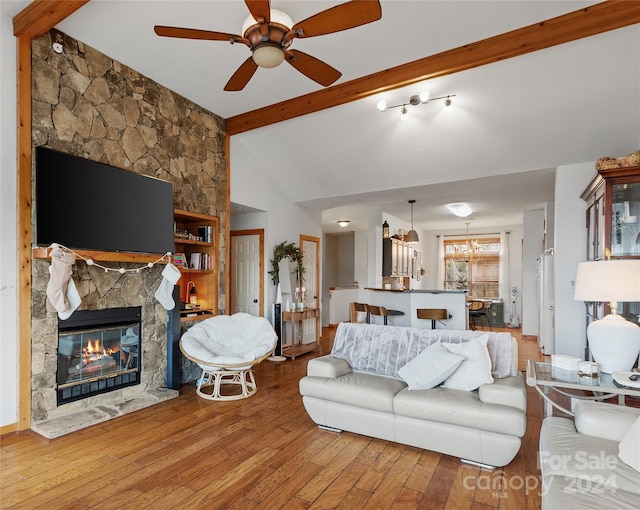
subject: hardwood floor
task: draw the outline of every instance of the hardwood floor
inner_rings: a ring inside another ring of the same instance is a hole
[[[457,458],[346,432],[340,434],[319,430],[305,413],[298,390],[298,381],[304,374],[312,354],[281,362],[264,361],[255,370],[259,392],[249,399],[219,403],[196,398],[193,384],[182,387],[179,398],[49,441],[32,432],[7,434],[0,439],[0,509],[172,509],[254,509],[468,509],[540,509],[540,482],[537,454],[543,407],[537,394],[528,387],[528,426],[521,450],[509,466],[489,472],[460,462]],[[509,330],[519,341],[520,369],[524,371],[527,358],[542,359],[535,337],[522,338],[517,329]],[[334,330],[326,329],[319,354],[329,353]]]

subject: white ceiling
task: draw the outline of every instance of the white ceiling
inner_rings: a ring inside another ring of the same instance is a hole
[[[366,221],[369,206],[382,206],[385,212],[409,222],[411,216],[407,199],[416,199],[414,218],[417,229],[464,228],[464,221],[445,212],[444,203],[467,200],[474,209],[472,227],[520,224],[524,211],[540,208],[545,201],[553,200],[554,169],[560,165],[591,161],[603,156],[623,156],[640,147],[640,27],[636,25],[433,80],[231,137],[231,168],[257,164],[272,176],[287,197],[309,211],[324,211],[325,232],[341,230],[334,222],[343,217],[353,220],[349,230]],[[173,0],[119,1],[93,0],[57,26],[61,31],[94,47],[225,118],[318,90],[322,88],[284,63],[273,70],[259,69],[242,92],[223,92],[224,84],[248,55],[247,47],[219,42],[161,38],[154,34],[153,25],[160,24],[238,33],[248,10],[241,0],[177,1]],[[340,83],[598,3],[587,1],[462,1],[382,0],[382,20],[337,34],[293,41],[293,46],[326,62],[344,73]],[[391,104],[406,102],[409,96],[426,89],[434,96],[456,94],[453,105],[445,110],[441,100],[412,108],[409,120],[400,122],[398,109],[379,113],[374,104],[383,97]],[[297,22],[342,1],[272,0],[272,6],[288,13]]]

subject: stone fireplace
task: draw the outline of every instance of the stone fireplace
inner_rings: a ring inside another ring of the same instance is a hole
[[[35,259],[33,264],[32,349],[32,429],[48,438],[56,437],[177,396],[178,391],[166,389],[168,313],[153,296],[160,283],[162,266],[145,267],[139,272],[108,272],[79,260],[74,264],[72,277],[82,301],[77,311],[66,321],[61,321],[46,297],[46,288],[49,277],[49,260]],[[89,339],[95,349],[96,332],[100,332],[101,346],[110,353],[98,359],[82,353]],[[114,268],[133,268],[142,264],[124,263],[102,263]],[[91,372],[81,381],[78,365],[84,365]],[[138,318],[118,317],[123,310],[133,311]],[[89,325],[86,319],[97,315],[99,324]],[[115,310],[116,322],[109,323]],[[134,336],[139,337],[139,344],[134,342]]]
[[[32,147],[43,146],[138,173],[172,182],[174,186],[174,207],[220,217],[221,232],[225,232],[227,221],[226,205],[227,189],[224,119],[221,118],[104,54],[64,34],[64,51],[61,55],[52,51],[53,31],[32,40]],[[139,374],[140,384],[130,385],[58,405],[57,375],[59,319],[46,297],[50,260],[33,258],[31,269],[31,428],[47,437],[54,437],[136,410],[177,395],[176,391],[166,390],[167,340],[168,313],[154,297],[161,280],[162,265],[122,274],[90,266],[80,259],[74,264],[72,276],[82,301],[78,311],[130,307],[140,307],[141,321]],[[220,236],[218,254],[219,266],[218,307],[225,309],[226,246],[224,236]],[[111,267],[128,269],[145,265],[126,262],[104,262],[100,262]]]

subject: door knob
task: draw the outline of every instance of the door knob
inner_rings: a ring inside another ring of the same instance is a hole
[[[258,303],[258,299],[254,299],[253,302],[254,303]]]

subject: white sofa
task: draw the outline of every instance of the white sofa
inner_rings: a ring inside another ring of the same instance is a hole
[[[542,475],[542,508],[549,510],[607,510],[638,510],[640,506],[640,431],[640,409],[590,401],[575,401],[575,421],[559,417],[547,417],[543,422],[540,437],[540,467]],[[635,461],[629,459],[635,455],[636,468],[626,463]],[[619,458],[619,452],[626,461]]]
[[[509,333],[489,333],[478,331],[427,330],[404,327],[342,323],[337,328],[332,354],[309,360],[306,377],[301,379],[299,386],[305,408],[313,421],[320,426],[349,431],[439,452],[486,465],[503,466],[511,462],[519,450],[526,427],[526,393],[523,378],[517,368],[517,343]],[[484,339],[494,382],[470,391],[438,386],[428,389],[411,390],[398,372],[412,360],[439,342],[448,348],[453,344],[470,344]]]

